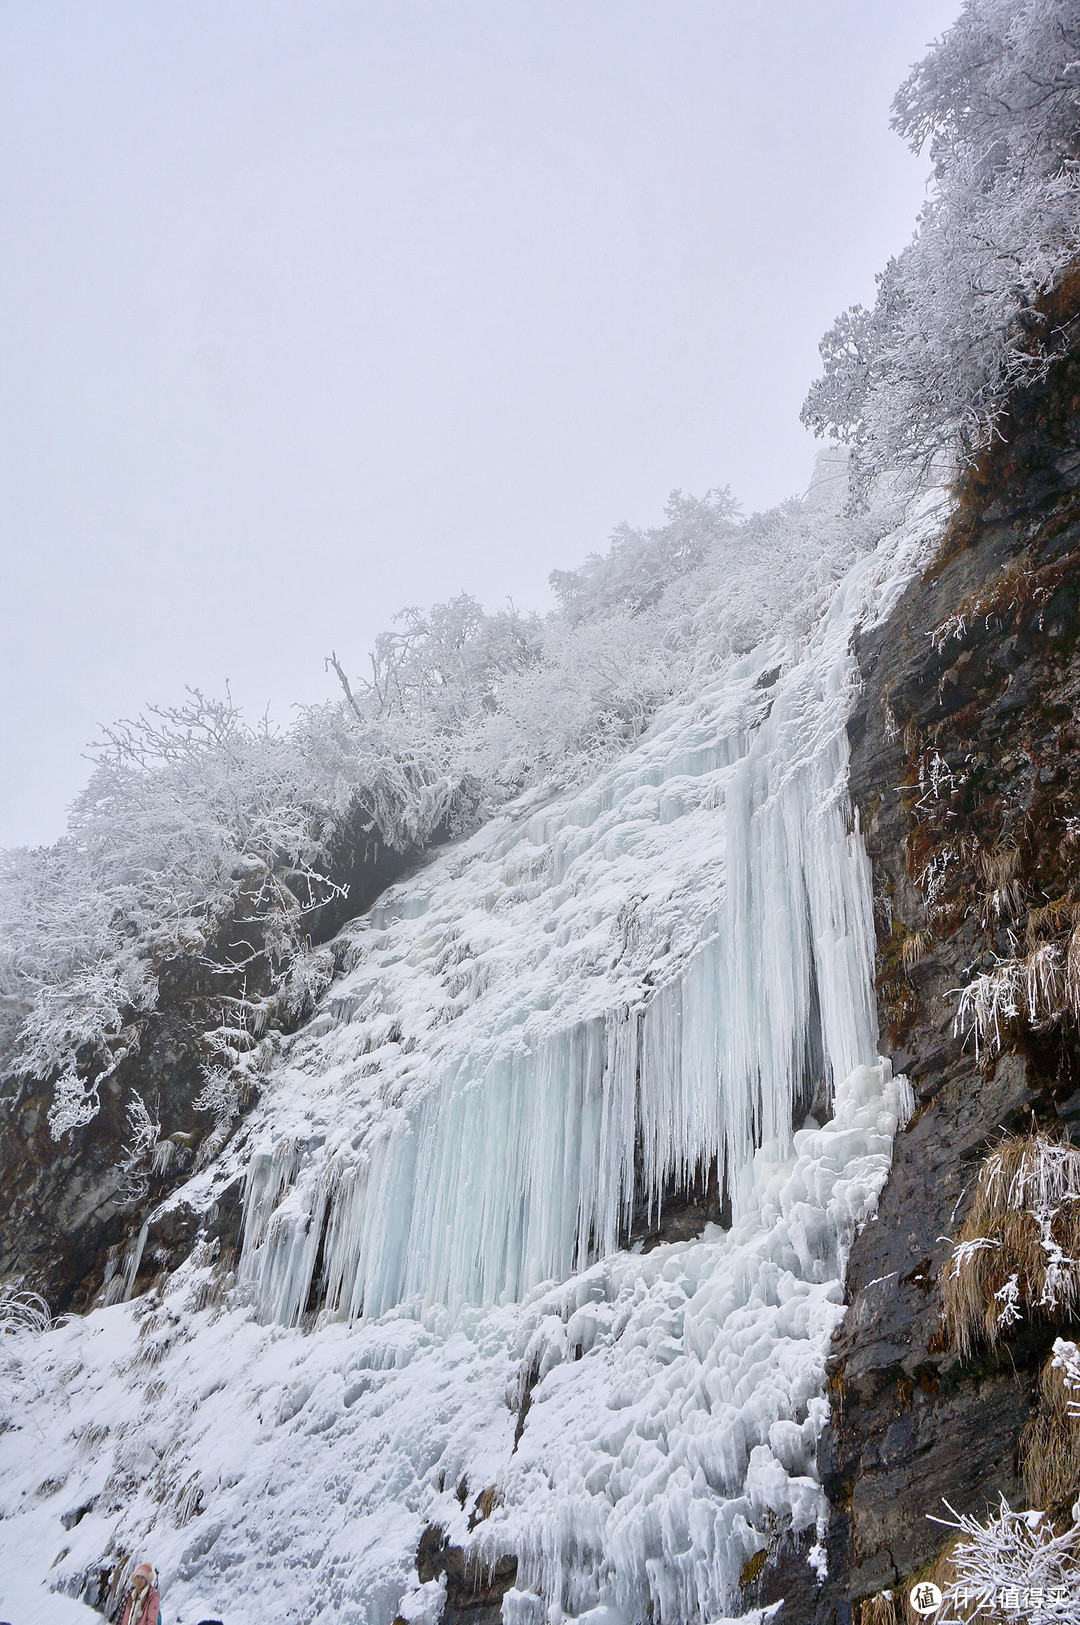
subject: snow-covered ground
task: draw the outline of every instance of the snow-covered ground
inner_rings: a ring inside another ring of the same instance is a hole
[[[742,1567],[779,1530],[806,1533],[819,1566],[826,1508],[815,1470],[828,1340],[842,1312],[844,1260],[855,1230],[873,1212],[909,1092],[876,1058],[868,868],[846,799],[846,724],[856,680],[851,632],[887,613],[939,524],[930,504],[849,574],[824,622],[797,656],[776,644],[746,656],[693,700],[666,710],[638,746],[585,790],[515,807],[384,897],[349,933],[352,966],[267,1074],[259,1103],[223,1157],[183,1193],[199,1204],[243,1167],[249,1187],[238,1285],[223,1290],[209,1249],[198,1249],[161,1295],[110,1306],[44,1334],[10,1377],[12,1427],[0,1437],[0,1563],[55,1587],[123,1557],[157,1563],[170,1620],[365,1622],[433,1618],[439,1588],[416,1586],[416,1541],[431,1521],[485,1559],[516,1553],[518,1578],[503,1607],[508,1625],[593,1614],[613,1625],[653,1616],[670,1625],[736,1613]],[[643,1253],[619,1247],[633,1203],[716,1157],[727,1171],[734,1226]],[[794,1129],[820,1076],[833,1089],[829,1120]],[[534,1383],[517,1444],[518,1406]]]
[[[15,1571],[7,1573],[0,1582],[0,1625],[101,1625],[102,1615],[78,1601],[56,1593],[37,1580]]]

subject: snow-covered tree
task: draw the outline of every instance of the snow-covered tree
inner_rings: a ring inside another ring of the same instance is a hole
[[[958,20],[904,82],[893,103],[893,126],[918,153],[928,146],[933,165],[931,193],[912,242],[880,273],[875,308],[854,307],[840,316],[821,344],[824,374],[812,387],[802,414],[808,426],[852,444],[864,474],[906,463],[926,468],[942,456],[967,460],[989,443],[1015,387],[1039,378],[1072,334],[1078,303],[1049,298],[1080,256],[1080,4],[1075,0],[968,0]]]
[[[567,621],[572,624],[620,609],[635,614],[658,603],[676,579],[705,565],[719,540],[736,534],[739,509],[729,487],[710,489],[700,499],[673,489],[665,509],[667,525],[644,530],[624,523],[614,532],[608,554],[592,553],[580,568],[569,571],[553,571],[549,579]]]
[[[489,615],[472,595],[464,594],[426,611],[415,607],[403,609],[395,618],[396,628],[378,635],[371,658],[372,677],[360,690],[382,718],[400,717],[424,723],[431,731],[457,731],[477,715],[497,708],[499,681],[528,668],[539,658],[543,637],[541,620],[536,614],[522,615],[512,606]],[[363,714],[347,681],[345,691],[358,715]]]

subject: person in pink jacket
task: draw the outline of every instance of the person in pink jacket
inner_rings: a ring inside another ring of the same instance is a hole
[[[119,1625],[160,1625],[160,1600],[155,1571],[151,1564],[143,1563],[136,1568],[132,1576],[127,1597]]]

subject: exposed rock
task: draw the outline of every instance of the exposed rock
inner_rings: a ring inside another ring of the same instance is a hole
[[[957,521],[936,569],[909,587],[891,618],[858,648],[866,686],[851,725],[852,785],[874,869],[882,1048],[913,1082],[920,1109],[897,1145],[877,1218],[855,1242],[847,1275],[850,1309],[836,1340],[830,1371],[834,1418],[821,1450],[825,1484],[837,1510],[831,1542],[832,1597],[820,1601],[825,1613],[900,1582],[941,1549],[946,1533],[931,1521],[947,1499],[957,1511],[983,1513],[1002,1493],[1016,1506],[1025,1504],[1016,1461],[1020,1433],[1033,1411],[1036,1376],[1056,1329],[1032,1324],[995,1354],[963,1362],[942,1337],[938,1276],[965,1210],[976,1164],[1003,1133],[1037,1122],[1076,1125],[1080,1052],[1075,1031],[1007,1032],[1000,1057],[981,1063],[953,1031],[958,989],[1031,936],[1033,911],[1055,899],[1075,900],[1076,851],[1069,820],[1080,804],[1080,758],[1076,703],[1080,692],[1080,361],[1071,356],[1044,388],[1017,401],[1006,435],[965,482]],[[987,854],[1007,852],[1016,889],[988,899]]]
[[[449,1542],[444,1530],[436,1525],[429,1525],[422,1534],[417,1551],[417,1572],[420,1583],[425,1584],[446,1574],[446,1602],[442,1617],[443,1625],[500,1625],[502,1599],[516,1579],[518,1564],[516,1556],[503,1556],[488,1567]]]
[[[131,1053],[100,1088],[101,1110],[90,1123],[54,1141],[48,1122],[52,1085],[25,1077],[0,1107],[0,1280],[15,1278],[44,1295],[54,1312],[84,1311],[133,1249],[144,1219],[189,1177],[200,1153],[216,1150],[214,1114],[193,1108],[204,1083],[202,1033],[219,1024],[221,993],[263,994],[257,968],[222,976],[221,968],[200,960],[182,960],[161,968],[158,1006],[131,1029]],[[326,942],[350,918],[368,909],[382,890],[417,864],[421,854],[394,852],[369,833],[343,842],[331,879],[348,890],[310,916],[311,943]],[[221,1198],[218,1212],[198,1217],[173,1208],[154,1223],[144,1248],[137,1286],[142,1290],[159,1271],[177,1267],[200,1229],[232,1246],[239,1218],[238,1191]],[[131,1131],[126,1109],[136,1093],[160,1128],[158,1143],[170,1142],[170,1158],[159,1168],[145,1167],[134,1182],[123,1166]],[[277,1021],[281,1032],[298,1025],[308,1012],[300,1007]],[[229,960],[228,930],[216,950],[222,964]]]

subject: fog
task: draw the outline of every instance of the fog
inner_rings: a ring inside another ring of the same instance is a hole
[[[0,92],[5,110],[0,167],[0,514],[5,558],[0,697],[0,845],[53,840],[89,769],[81,754],[101,724],[197,686],[287,721],[290,705],[331,695],[323,660],[333,647],[354,672],[395,610],[470,590],[485,602],[547,606],[547,575],[603,545],[616,522],[655,523],[669,491],[730,483],[748,511],[804,488],[816,448],[797,420],[821,333],[844,305],[873,299],[874,273],[909,237],[928,170],[888,129],[888,101],[907,68],[952,19],[958,2],[874,0],[482,0],[333,4],[317,0],[8,0],[0,13]]]

